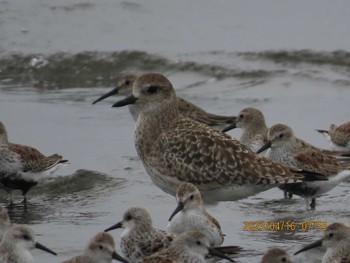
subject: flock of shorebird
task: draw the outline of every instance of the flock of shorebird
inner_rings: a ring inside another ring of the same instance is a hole
[[[83,254],[64,262],[69,263],[110,262],[114,259],[123,262],[143,262],[148,263],[165,262],[204,262],[215,261],[221,258],[234,262],[230,257],[239,253],[241,248],[237,246],[221,246],[224,240],[224,235],[217,220],[205,210],[203,202],[232,201],[248,197],[277,186],[284,191],[285,198],[292,198],[293,194],[303,197],[306,201],[307,210],[316,208],[316,198],[334,188],[350,176],[350,122],[338,126],[332,125],[329,131],[317,130],[331,141],[332,150],[320,149],[294,136],[293,130],[288,125],[280,124],[267,127],[263,113],[256,108],[246,108],[240,111],[237,116],[222,116],[211,114],[182,98],[176,96],[175,90],[169,80],[161,74],[149,73],[140,75],[126,74],[121,77],[116,88],[97,99],[94,103],[115,94],[125,94],[129,96],[112,105],[114,107],[128,106],[136,123],[135,134],[135,143],[137,152],[153,183],[164,191],[176,197],[178,205],[170,217],[167,229],[163,231],[153,227],[151,216],[147,210],[137,207],[131,207],[125,212],[121,221],[93,237]],[[9,193],[10,206],[13,204],[12,190],[22,190],[23,202],[27,202],[26,193],[35,185],[42,174],[52,173],[59,166],[69,163],[57,154],[47,157],[34,148],[9,142],[5,127],[0,121],[0,186]],[[6,210],[0,210],[0,262],[18,263],[34,262],[28,249],[36,247],[52,254],[57,254],[36,241],[33,231],[28,226],[11,224]],[[327,248],[322,263],[350,263],[350,227],[342,223],[336,222],[329,225],[322,239],[297,251],[296,254],[318,246],[323,246]],[[272,248],[266,252],[261,261],[262,263],[293,262],[290,256],[284,249]],[[120,245],[123,257],[116,253],[113,237],[106,232],[118,228],[123,228]],[[236,127],[244,129],[239,141],[224,133]]]

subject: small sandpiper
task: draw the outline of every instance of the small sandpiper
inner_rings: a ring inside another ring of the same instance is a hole
[[[295,255],[310,249],[322,246],[326,248],[326,252],[323,257],[322,263],[348,263],[350,260],[350,227],[342,223],[336,222],[329,225],[324,233],[324,237],[321,239],[311,244],[306,246],[295,253]]]
[[[83,254],[75,257],[71,259],[65,261],[62,263],[97,263],[95,262],[102,263],[111,263],[113,259],[121,262],[128,263],[128,261],[124,259],[116,252],[115,247],[115,243],[113,237],[107,233],[103,232],[95,235],[90,241],[86,249]]]
[[[178,204],[177,208],[173,212],[169,219],[169,223],[167,227],[167,231],[179,234],[184,232],[197,230],[205,234],[211,246],[218,246],[222,244],[224,240],[224,236],[221,230],[219,222],[213,217],[208,213],[203,205],[202,197],[199,191],[193,184],[184,182],[179,187],[177,190],[176,197]]]
[[[207,112],[198,106],[182,98],[177,97],[177,102],[180,113],[199,122],[203,123],[209,126],[214,127],[219,129],[235,122],[236,118],[235,116],[225,116],[212,114]],[[93,104],[94,104],[106,98],[116,94],[125,95],[132,95],[132,90],[133,84],[139,75],[133,74],[128,73],[126,74],[122,74],[118,79],[116,88],[103,95],[94,101]],[[128,107],[135,121],[137,120],[138,114],[139,112],[132,107]]]
[[[264,115],[261,111],[255,108],[249,107],[250,108],[245,108],[240,111],[237,116],[236,123],[230,125],[223,129],[222,132],[226,132],[230,130],[236,128],[240,128],[244,130],[240,138],[240,142],[247,146],[254,152],[261,148],[267,141],[267,136],[268,128],[266,124]]]
[[[346,153],[350,154],[350,121],[338,126],[332,124],[327,132],[327,130],[316,130],[322,134],[329,140],[331,148],[334,150],[346,152]]]
[[[34,232],[28,227],[23,225],[12,225],[6,232],[0,244],[0,262],[9,263],[34,263],[34,259],[29,251],[30,249],[35,248],[42,250],[54,255],[58,255],[56,253],[36,241]]]
[[[276,124],[269,129],[268,136],[268,142],[257,152],[259,153],[267,149],[268,149],[266,156],[271,159],[285,164],[294,169],[300,169],[316,173],[325,177],[324,180],[309,182],[305,182],[280,186],[281,189],[294,194],[304,197],[307,205],[307,209],[309,209],[309,202],[311,198],[310,208],[315,210],[316,204],[316,197],[317,197],[329,191],[339,184],[348,177],[350,176],[349,163],[339,163],[334,157],[323,154],[320,150],[305,147],[301,147],[305,144],[300,144],[295,137],[293,131],[289,126],[282,124]]]
[[[123,256],[130,262],[140,262],[144,257],[149,256],[161,250],[170,246],[176,235],[165,231],[154,228],[152,224],[152,217],[146,209],[137,207],[130,208],[124,213],[123,220],[105,230],[104,232],[119,228],[123,228],[125,229],[121,236],[121,241],[120,245]]]
[[[193,120],[179,113],[178,105],[175,91],[170,81],[161,74],[149,73],[141,76],[134,81],[132,95],[114,104],[113,107],[119,107],[127,105],[139,113],[136,123],[135,136],[135,143],[138,154],[153,182],[164,191],[174,196],[181,182],[191,182],[201,191],[203,197],[206,202],[231,201],[241,199],[269,189],[280,184],[296,182],[301,180],[308,175],[293,172],[286,166],[254,153],[238,141],[226,134]]]
[[[29,146],[11,143],[8,140],[7,132],[2,122],[0,122],[0,186],[4,188],[9,193],[10,205],[13,205],[12,191],[17,189],[22,191],[23,201],[25,204],[27,200],[26,195],[29,190],[38,183],[38,180],[44,175],[53,173],[60,166],[68,163],[68,161],[63,159],[61,155],[56,154],[49,156],[45,156],[36,149]]]
[[[279,248],[272,248],[268,250],[263,256],[261,263],[293,263],[288,252],[283,249]]]
[[[209,242],[204,234],[198,231],[188,231],[190,232],[185,232],[177,236],[176,238],[169,247],[151,256],[144,258],[143,263],[206,263],[206,257],[208,254],[217,257],[228,260],[230,262],[235,262],[235,261],[210,246]]]

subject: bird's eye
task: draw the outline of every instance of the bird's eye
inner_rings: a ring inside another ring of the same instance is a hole
[[[240,113],[239,118],[243,119],[244,115],[242,113],[241,115]]]
[[[332,238],[334,235],[334,233],[330,233],[329,232],[328,237]]]
[[[127,215],[126,218],[127,222],[128,221],[132,219],[132,216],[131,215]]]
[[[201,244],[201,242],[200,241],[196,241],[196,244],[200,246]]]
[[[103,246],[101,245],[99,245],[99,249],[102,250],[103,250]]]
[[[124,84],[127,85],[131,84],[130,83],[129,79],[128,81],[127,79]]]
[[[284,256],[282,259],[281,257],[281,262],[286,262],[287,260]]]
[[[279,134],[278,138],[282,139],[284,135],[285,134]]]
[[[193,200],[194,198],[193,194],[192,196],[191,194],[189,197],[189,200]]]
[[[29,235],[25,234],[21,237],[23,237],[23,239],[27,240],[31,240],[30,239]]]
[[[153,94],[157,92],[158,88],[159,87],[154,86],[150,86],[147,91],[149,92],[147,93]]]

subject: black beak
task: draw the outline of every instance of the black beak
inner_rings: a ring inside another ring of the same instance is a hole
[[[112,254],[112,258],[121,262],[126,263],[130,263],[128,261],[123,258],[118,254],[114,251]]]
[[[118,222],[118,223],[104,230],[104,232],[107,232],[115,229],[122,228],[122,222]]]
[[[208,250],[210,255],[219,257],[235,263],[236,262],[229,257],[222,253],[218,251],[213,248],[209,248]]]
[[[318,247],[322,246],[322,242],[323,240],[321,239],[317,241],[308,245],[294,253],[294,255],[296,255],[307,250]]]
[[[57,256],[57,253],[53,251],[48,248],[37,242],[35,244],[35,248],[45,251],[56,256]]]
[[[126,105],[133,104],[136,102],[137,98],[135,96],[131,95],[127,97],[122,100],[119,101],[112,105],[112,107],[121,107]]]
[[[271,142],[269,141],[259,149],[256,153],[258,154],[262,152],[271,147]]]
[[[234,129],[238,126],[236,126],[236,122],[235,122],[231,124],[222,129],[221,132],[226,132],[230,130]]]
[[[178,205],[171,215],[169,219],[170,222],[174,216],[184,208],[184,207],[183,203],[179,202]]]
[[[94,104],[104,99],[113,95],[118,94],[119,90],[119,87],[117,87],[107,93],[103,95],[94,101],[92,104]]]

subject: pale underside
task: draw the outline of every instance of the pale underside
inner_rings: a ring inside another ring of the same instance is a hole
[[[166,192],[174,195],[179,184],[184,181],[194,183],[202,193],[203,199],[212,201],[237,200],[270,188],[282,183],[294,182],[303,176],[293,174],[286,166],[274,162],[264,157],[256,155],[238,141],[225,134],[194,121],[180,115],[170,123],[168,127],[162,131],[156,140],[152,142],[150,148],[144,149],[142,140],[147,140],[140,130],[136,129],[136,133],[142,138],[136,140],[136,147],[141,159],[153,182]]]

